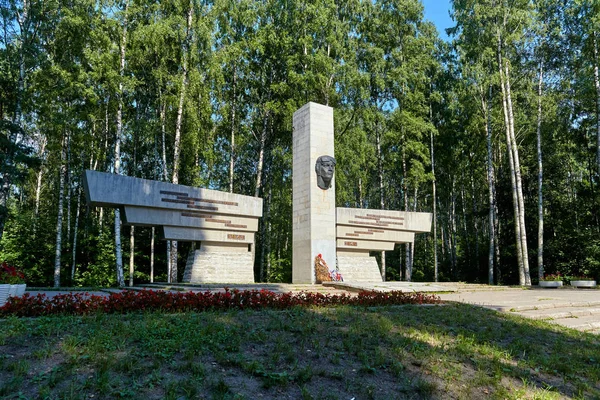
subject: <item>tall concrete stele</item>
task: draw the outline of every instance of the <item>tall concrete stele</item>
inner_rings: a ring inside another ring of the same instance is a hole
[[[318,181],[317,173],[319,157],[327,156],[334,157],[334,137],[333,108],[309,102],[294,113],[293,120],[293,252],[292,278],[293,283],[315,283],[314,259],[320,253],[330,269],[338,268],[346,282],[381,282],[382,278],[375,258],[369,255],[371,251],[386,251],[393,250],[396,243],[413,243],[415,233],[422,233],[431,231],[432,217],[431,213],[406,212],[387,210],[335,208],[335,182],[333,177],[330,188]]]
[[[329,156],[334,157],[334,137],[333,108],[311,102],[306,104],[294,113],[293,118],[293,246],[292,277],[293,283],[313,283],[315,278],[314,269],[314,258],[320,253],[330,268],[335,267],[336,263],[336,220],[335,197],[335,177],[331,183],[331,187],[325,190],[318,187],[315,167],[317,160],[320,156]]]

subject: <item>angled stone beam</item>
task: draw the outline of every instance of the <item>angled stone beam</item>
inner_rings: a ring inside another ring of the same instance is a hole
[[[254,197],[235,194],[213,190],[186,186],[101,172],[87,170],[84,174],[84,186],[87,199],[91,205],[100,206],[119,207],[127,205],[146,207],[185,210],[189,211],[258,217],[262,217],[262,199]]]
[[[161,231],[162,237],[166,240],[190,241],[197,242],[217,242],[224,243],[249,244],[254,244],[254,232],[221,231],[183,227],[163,226]]]
[[[183,210],[175,210],[133,206],[124,206],[124,222],[131,225],[159,226],[166,225],[204,229],[212,229],[228,231],[245,231],[254,232],[258,230],[258,219],[256,218],[212,214],[207,212],[202,212]]]
[[[337,249],[365,250],[366,251],[390,251],[394,249],[395,242],[383,241],[375,241],[357,240],[341,239],[337,239]]]
[[[337,225],[345,225],[350,226],[404,231],[418,233],[430,232],[432,223],[432,213],[427,213],[409,212],[382,210],[347,208],[338,207],[336,210],[337,218]]]
[[[412,243],[414,240],[414,232],[408,232],[393,230],[370,227],[364,227],[337,225],[337,239],[344,239],[391,242],[398,243]]]

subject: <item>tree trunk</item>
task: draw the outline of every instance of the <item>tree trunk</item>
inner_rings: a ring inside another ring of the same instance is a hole
[[[25,89],[25,46],[28,41],[27,36],[29,28],[28,29],[29,19],[29,2],[26,0],[22,0],[22,11],[17,16],[17,21],[21,35],[21,40],[19,41],[18,52],[19,75],[17,85],[17,89],[15,101],[15,110],[13,122],[21,128],[22,110],[22,100]]]
[[[259,279],[262,283],[266,281],[265,268],[266,260],[269,256],[267,242],[270,242],[269,234],[268,230],[270,223],[269,219],[270,215],[272,184],[270,183],[267,185],[268,189],[267,195],[264,202],[265,210],[261,225],[261,242],[262,242],[260,258],[259,263]],[[267,271],[268,274],[268,268]]]
[[[235,128],[236,94],[236,80],[237,76],[235,63],[233,69],[232,86],[233,96],[231,104],[231,122],[230,143],[231,149],[230,147],[229,178],[229,192],[233,193],[234,166],[235,162]]]
[[[178,106],[175,131],[174,148],[172,183],[178,184],[178,176],[180,160],[181,132],[184,104],[188,80],[188,74],[189,52],[192,35],[192,25],[194,6],[194,2],[190,0],[187,15],[187,19],[186,36],[182,45],[182,57],[183,55],[182,72],[181,87]],[[171,241],[171,263],[170,278],[171,282],[177,282],[178,270],[177,260],[178,256],[178,245],[177,241]]]
[[[505,78],[504,83],[506,87],[506,93],[510,125],[511,144],[513,155],[515,176],[517,188],[517,197],[519,208],[519,221],[521,248],[523,255],[523,270],[525,281],[525,285],[530,286],[531,282],[528,259],[528,251],[526,231],[525,220],[525,210],[520,165],[520,161],[514,126],[514,120],[512,100],[508,62],[505,59]]]
[[[385,209],[384,195],[383,172],[383,158],[381,150],[381,133],[377,122],[375,129],[376,137],[376,146],[378,166],[378,181],[379,185],[380,205],[380,209],[383,210]],[[386,252],[382,250],[381,255],[381,276],[383,281],[386,281]]]
[[[593,31],[593,39],[594,65],[594,81],[596,92],[596,129],[597,143],[596,147],[597,159],[597,171],[600,177],[600,78],[599,74],[600,56],[599,56],[597,32]]]
[[[37,221],[39,214],[39,210],[41,194],[42,182],[44,168],[45,166],[43,161],[37,174],[36,188],[35,197],[35,209],[33,231],[33,236],[36,237],[37,225]],[[43,159],[46,145],[47,143],[47,139],[45,135],[43,135],[40,140],[40,150],[37,156],[41,159]]]
[[[463,219],[463,228],[464,238],[466,245],[467,265],[467,269],[471,271],[471,262],[472,258],[471,243],[469,232],[467,225],[466,202],[464,183],[465,178],[464,173],[464,169],[461,172],[461,190],[460,194],[461,200],[461,207]]]
[[[544,223],[543,200],[543,175],[542,152],[541,132],[542,118],[542,101],[543,79],[543,62],[540,62],[538,88],[538,105],[537,128],[536,134],[537,140],[537,151],[538,173],[538,252],[537,256],[538,268],[538,278],[542,280],[544,275],[543,252],[544,248],[543,243]]]
[[[74,230],[73,235],[72,255],[71,278],[72,283],[75,277],[76,269],[76,257],[78,229],[79,220],[80,216],[81,191],[81,186],[79,186],[77,192],[77,205]]]
[[[415,240],[410,246],[410,265],[406,267],[408,268],[406,269],[410,271],[410,276],[412,280],[412,275],[415,257],[416,237]],[[418,188],[416,185],[414,190],[413,207],[413,212],[416,212],[417,208]]]
[[[410,211],[408,200],[408,191],[406,175],[407,177],[406,153],[405,148],[406,146],[405,141],[404,130],[402,133],[402,151],[401,155],[402,159],[402,171],[403,169],[402,186],[404,207],[404,211],[406,212]],[[409,282],[411,281],[411,273],[410,269],[411,263],[410,257],[411,253],[411,247],[410,243],[405,243],[405,280]]]
[[[134,226],[130,226],[130,247],[129,268],[129,286],[133,288],[134,280],[134,255],[135,247]]]
[[[523,286],[525,283],[524,264],[521,238],[520,211],[517,191],[516,172],[512,142],[511,127],[510,125],[511,121],[509,115],[507,96],[503,68],[503,64],[501,52],[501,42],[498,38],[498,59],[500,83],[502,94],[503,113],[505,125],[507,148],[509,163],[511,181],[513,204],[515,232],[515,237],[517,249],[517,254],[519,278],[519,284]]]
[[[452,180],[451,198],[450,217],[450,227],[451,231],[449,233],[450,253],[452,269],[452,272],[454,280],[458,279],[457,263],[456,248],[457,224],[456,219],[456,198],[455,181],[455,177],[453,177]]]
[[[434,153],[434,142],[433,129],[430,132],[430,150],[431,158],[432,180],[432,200],[433,222],[433,236],[434,258],[434,282],[438,282],[438,262],[437,239],[437,227],[436,190],[435,162]],[[431,118],[431,106],[430,108],[430,120]]]
[[[60,287],[61,264],[62,242],[63,207],[63,203],[65,180],[65,172],[66,170],[65,159],[67,135],[65,132],[63,139],[61,153],[61,163],[59,169],[59,184],[58,207],[58,211],[56,233],[55,260],[54,271],[54,287],[56,288]]]
[[[67,233],[66,231],[67,244],[69,243],[71,236],[71,200],[72,185],[71,172],[71,135],[69,134],[67,138],[67,153],[66,176],[66,180],[65,184],[67,189],[66,199],[67,207]]]
[[[270,112],[266,109],[263,121],[263,125],[260,136],[259,143],[259,156],[257,166],[257,171],[254,197],[259,197],[260,192],[262,185],[262,179],[264,160],[265,149],[268,126],[268,123]]]
[[[495,230],[495,203],[494,188],[495,184],[494,179],[493,154],[492,147],[491,107],[491,103],[486,102],[484,94],[482,90],[481,96],[482,110],[484,114],[484,120],[486,133],[487,155],[487,174],[488,188],[489,210],[488,216],[489,220],[489,240],[488,263],[488,285],[494,285],[494,264]],[[491,85],[490,87],[490,98],[491,96]]]
[[[155,229],[154,225],[151,229],[151,241],[150,245],[151,249],[150,260],[150,282],[153,283],[154,281],[154,265],[155,245]]]
[[[128,17],[128,11],[129,1],[125,3],[123,27],[120,48],[120,63],[119,70],[118,101],[116,128],[116,135],[114,157],[114,174],[120,174],[121,153],[120,149],[122,137],[123,125],[122,119],[123,107],[123,85],[127,39]],[[116,271],[117,283],[119,287],[125,286],[123,272],[121,237],[121,224],[120,211],[117,207],[115,210],[115,238],[116,260]]]
[[[161,126],[162,148],[161,155],[162,173],[162,177],[165,182],[169,181],[168,174],[166,150],[166,105],[162,98],[162,93],[161,96],[160,116]]]
[[[161,127],[162,147],[161,156],[162,174],[162,178],[166,183],[169,179],[168,177],[169,173],[168,172],[166,150],[166,102],[162,98],[162,92],[159,88],[159,95],[161,98],[160,115]],[[167,273],[167,282],[170,283],[171,281],[171,241],[166,241],[166,251]],[[154,234],[153,239],[154,241]]]

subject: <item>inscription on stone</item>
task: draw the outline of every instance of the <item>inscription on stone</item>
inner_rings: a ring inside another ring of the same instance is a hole
[[[352,246],[356,247],[357,246],[357,242],[353,241],[346,241],[345,240],[344,245],[348,246]]]
[[[218,204],[236,207],[238,207],[240,203],[236,202],[210,199],[205,199],[194,197],[190,197],[187,193],[170,191],[160,191],[160,194],[165,195],[172,196],[176,196],[176,199],[166,198],[161,198],[161,201],[165,202],[185,204],[192,205],[193,208],[207,209],[208,210],[218,211],[218,208],[214,207],[198,206],[193,206],[197,202],[212,204]]]
[[[245,240],[245,235],[235,234],[227,234],[227,238],[231,240]]]

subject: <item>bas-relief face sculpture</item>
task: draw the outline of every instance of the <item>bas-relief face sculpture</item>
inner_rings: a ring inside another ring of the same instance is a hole
[[[331,188],[331,181],[334,175],[335,167],[336,163],[335,158],[330,156],[325,155],[319,157],[316,162],[315,166],[315,170],[317,175],[317,186],[321,189],[326,190]]]

